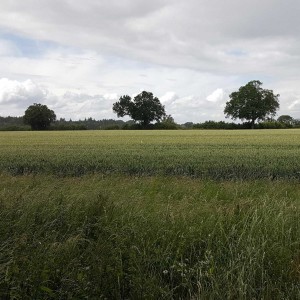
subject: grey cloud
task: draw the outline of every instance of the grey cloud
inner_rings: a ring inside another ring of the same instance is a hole
[[[276,41],[284,45],[286,41],[293,40],[292,48],[299,47],[300,20],[298,16],[300,9],[300,2],[295,0],[266,0],[262,1],[256,0],[249,1],[231,0],[227,1],[211,0],[195,0],[185,1],[157,0],[153,1],[125,0],[98,1],[94,0],[79,1],[55,0],[50,1],[44,0],[37,2],[32,0],[22,1],[1,0],[0,25],[10,31],[22,33],[34,38],[54,41],[59,43],[90,48],[103,53],[109,53],[159,64],[163,64],[176,67],[185,67],[227,73],[259,69],[271,66],[275,57],[275,62],[284,63],[286,58],[293,50],[278,46]],[[272,61],[265,62],[264,58],[277,51]],[[243,56],[233,55],[238,51],[245,52]],[[256,67],[251,69],[253,60]],[[13,20],[12,15],[16,16]]]

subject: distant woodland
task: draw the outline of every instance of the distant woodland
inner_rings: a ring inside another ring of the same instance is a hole
[[[60,118],[51,125],[49,129],[52,130],[119,130],[142,129],[132,120],[128,121],[109,119],[96,120],[92,118],[86,118],[82,120],[77,120],[75,121],[71,119],[67,120],[63,118]],[[251,123],[238,123],[219,121],[207,121],[200,123],[187,122],[183,124],[178,124],[171,120],[167,120],[159,123],[149,125],[148,129],[251,129]],[[23,117],[15,117],[11,116],[5,117],[0,117],[0,130],[5,131],[14,131],[31,130],[30,126],[24,124]],[[296,128],[300,128],[300,120],[296,119],[289,123],[279,121],[274,119],[270,119],[256,124],[255,128],[260,129],[273,129]]]

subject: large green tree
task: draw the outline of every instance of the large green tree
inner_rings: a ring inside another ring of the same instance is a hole
[[[44,130],[48,128],[49,128],[50,124],[56,120],[56,116],[53,110],[51,110],[45,105],[34,103],[34,104],[30,106],[26,109],[25,114],[23,118],[25,124],[27,124],[31,126],[32,130]]]
[[[240,87],[238,91],[234,92],[229,95],[230,99],[226,104],[224,111],[226,117],[230,117],[234,119],[248,120],[251,124],[251,128],[253,129],[256,121],[265,119],[266,117],[270,117],[275,115],[277,110],[279,107],[279,102],[278,100],[279,94],[274,94],[272,90],[262,89],[262,82],[256,80],[248,82],[245,86]]]
[[[113,104],[113,110],[117,115],[119,117],[123,117],[126,115],[130,116],[134,121],[140,123],[144,128],[148,126],[153,120],[158,122],[166,115],[164,107],[161,103],[158,98],[153,96],[153,94],[149,92],[144,91],[139,94],[132,100],[130,96],[126,95],[120,97],[119,101]]]

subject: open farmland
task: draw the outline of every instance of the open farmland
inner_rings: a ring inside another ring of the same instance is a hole
[[[244,131],[92,131],[70,132],[0,132],[0,299],[238,299],[300,299],[300,130]]]
[[[241,131],[91,131],[69,132],[0,132],[0,170],[14,175],[31,174],[52,174],[65,176],[70,175],[78,176],[91,173],[135,175],[165,175],[188,176],[206,179],[258,179],[262,178],[277,179],[283,178],[294,179],[300,178],[300,130],[270,130],[252,131],[243,130]]]

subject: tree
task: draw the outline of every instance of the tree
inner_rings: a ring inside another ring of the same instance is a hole
[[[262,82],[255,80],[249,82],[244,86],[240,87],[238,91],[234,92],[229,95],[230,99],[226,104],[224,111],[226,117],[230,117],[235,120],[238,119],[250,121],[252,130],[254,127],[256,120],[264,120],[266,117],[275,115],[277,110],[279,107],[279,102],[278,100],[279,94],[275,95],[272,90],[269,90],[261,88]]]
[[[192,122],[187,122],[181,125],[185,128],[191,129],[192,128],[193,128],[194,123]]]
[[[34,103],[34,104],[28,107],[23,118],[25,124],[27,124],[31,126],[32,130],[43,130],[47,129],[50,125],[50,124],[56,120],[56,116],[53,110],[51,110],[45,105]]]
[[[170,115],[166,115],[162,118],[161,122],[157,123],[156,126],[157,129],[178,129],[179,127],[179,125],[175,123],[174,118]]]
[[[134,97],[133,102],[130,96],[126,95],[120,97],[119,101],[113,104],[113,110],[117,115],[119,117],[123,117],[126,115],[130,116],[135,122],[139,122],[142,126],[144,128],[148,126],[154,120],[158,122],[166,115],[164,107],[160,102],[158,98],[153,96],[153,94],[149,92],[144,91]]]
[[[288,115],[282,115],[278,117],[277,121],[281,123],[283,123],[287,125],[291,126],[293,125],[295,120],[293,119],[294,118]]]
[[[170,115],[164,115],[161,121],[161,123],[176,124],[174,118]]]

